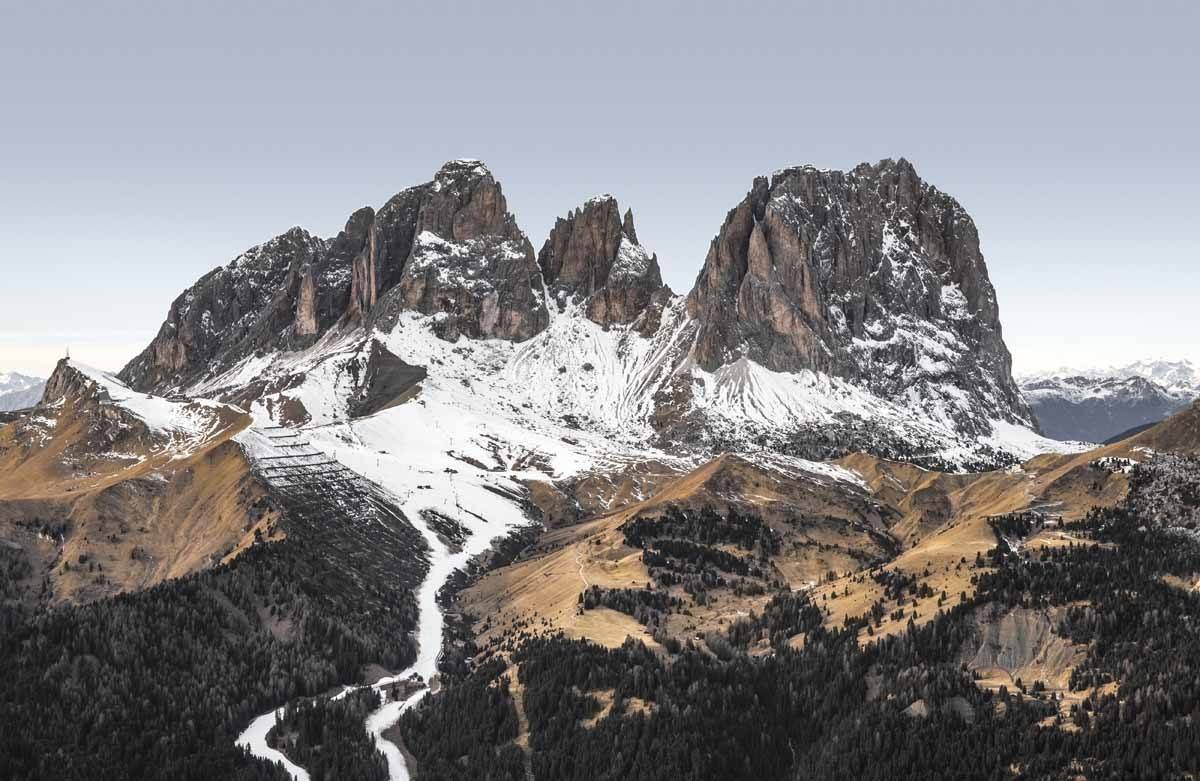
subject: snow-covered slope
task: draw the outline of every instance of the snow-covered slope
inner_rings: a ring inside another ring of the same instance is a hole
[[[410,417],[409,430],[438,425],[442,433],[426,432],[436,441],[454,433],[452,450],[473,460],[507,468],[517,461],[536,462],[547,475],[569,474],[586,467],[668,457],[694,464],[719,452],[768,450],[809,457],[832,457],[871,437],[876,448],[894,447],[896,454],[963,467],[1000,452],[1020,459],[1042,452],[1075,448],[1045,439],[1016,424],[991,421],[991,435],[967,436],[958,433],[948,415],[935,405],[890,402],[853,383],[816,372],[774,372],[746,358],[709,373],[688,356],[696,326],[678,297],[664,308],[659,329],[647,337],[626,326],[600,327],[573,304],[553,313],[547,329],[525,342],[460,338],[453,343],[437,337],[438,317],[403,312],[391,330],[330,335],[306,351],[248,358],[224,374],[191,387],[189,396],[235,397],[249,379],[271,390],[251,403],[259,420],[308,423],[309,428],[343,424],[351,419],[352,400],[362,394],[361,377],[374,341],[406,363],[429,372],[412,398],[386,414]]]
[[[185,458],[219,437],[235,431],[250,420],[244,411],[234,406],[206,398],[164,397],[133,390],[115,376],[70,359],[62,359],[47,382],[43,396],[34,415],[29,416],[29,422],[47,428],[47,433],[65,425],[82,427],[76,447],[88,449],[91,457],[141,462],[151,458],[177,460]]]

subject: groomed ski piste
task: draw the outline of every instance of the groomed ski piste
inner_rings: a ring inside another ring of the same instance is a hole
[[[436,680],[444,620],[436,598],[452,574],[488,548],[494,540],[531,521],[521,504],[525,480],[559,480],[589,472],[611,473],[651,459],[684,471],[703,459],[673,455],[654,448],[633,446],[557,419],[529,401],[513,403],[503,395],[512,388],[512,345],[506,342],[443,342],[428,332],[428,323],[409,321],[380,341],[405,361],[430,366],[431,372],[414,399],[359,420],[350,420],[345,411],[351,389],[342,367],[367,348],[362,342],[320,344],[314,365],[290,361],[276,370],[304,375],[303,383],[286,392],[303,403],[313,420],[285,435],[270,413],[281,407],[268,398],[254,404],[255,426],[236,437],[256,463],[274,463],[290,453],[302,464],[317,453],[380,486],[424,538],[430,550],[430,569],[418,592],[418,658],[410,668],[373,684],[386,698],[393,683],[417,678],[428,687]],[[382,735],[429,690],[424,687],[402,701],[387,701],[364,725],[387,758],[391,779],[409,778],[401,750]],[[275,710],[256,719],[237,741],[265,760],[282,762],[295,779],[304,779],[308,774],[267,744],[266,737],[277,717]],[[777,464],[811,473],[815,478],[860,483],[858,475],[833,465],[777,456]],[[594,346],[586,354],[600,365],[624,366],[621,352],[602,330],[582,327]],[[455,520],[469,533],[460,550],[452,551],[426,521],[429,510]],[[264,473],[276,481],[282,469]],[[425,348],[418,354],[412,349],[414,342]],[[291,448],[303,442],[304,450]]]

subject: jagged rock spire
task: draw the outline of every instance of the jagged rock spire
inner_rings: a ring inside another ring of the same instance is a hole
[[[608,194],[591,199],[576,210],[571,210],[565,218],[559,218],[538,256],[538,261],[543,277],[553,297],[562,305],[572,298],[583,303],[588,316],[601,325],[628,324],[640,317],[656,298],[662,299],[666,297],[656,256],[651,255],[638,243],[631,209],[621,218],[617,200]]]

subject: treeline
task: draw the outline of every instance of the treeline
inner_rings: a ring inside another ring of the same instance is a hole
[[[511,697],[503,661],[492,660],[437,696],[427,696],[403,714],[397,726],[404,745],[417,759],[416,778],[450,781],[525,781],[524,753],[513,742],[519,733],[518,716]]]
[[[762,435],[755,444],[789,455],[817,461],[834,460],[856,452],[865,453],[889,460],[911,463],[931,471],[954,472],[962,470],[980,472],[1003,469],[1020,462],[1013,454],[985,445],[978,445],[970,456],[961,461],[951,462],[938,455],[944,445],[931,437],[921,437],[912,432],[900,434],[890,426],[849,413],[840,413],[834,422],[806,427],[780,435]],[[730,443],[726,450],[740,449]]]
[[[644,624],[650,623],[654,617],[667,612],[682,605],[681,600],[665,591],[646,588],[638,589],[608,588],[592,585],[585,589],[579,596],[580,609],[587,611],[599,607],[605,607],[631,616]]]
[[[620,526],[627,545],[642,548],[641,558],[658,589],[665,592],[678,585],[698,606],[707,604],[709,590],[729,587],[739,594],[763,594],[781,582],[770,563],[770,557],[780,552],[782,536],[756,515],[739,513],[735,510],[719,513],[707,508],[698,512],[672,506],[655,517],[637,517]],[[728,545],[747,552],[739,555],[718,545]]]
[[[1042,513],[1027,511],[989,517],[988,522],[1000,540],[1022,540],[1030,535],[1034,530],[1043,528],[1047,519]]]
[[[756,551],[763,557],[779,553],[781,536],[757,515],[744,514],[732,509],[723,514],[708,508],[698,511],[693,511],[671,506],[658,517],[639,516],[621,525],[626,545],[638,548],[644,547],[652,541],[667,538],[681,539],[705,545],[729,543],[749,552]]]

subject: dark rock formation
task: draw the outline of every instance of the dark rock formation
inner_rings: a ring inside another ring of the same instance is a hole
[[[451,341],[460,336],[525,340],[544,328],[548,319],[542,300],[541,282],[531,245],[508,210],[500,186],[479,161],[455,161],[444,166],[428,189],[416,214],[415,238],[394,295],[401,308],[441,316],[436,327],[439,335]]]
[[[887,398],[911,400],[915,388],[920,404],[953,417],[961,430],[988,433],[979,416],[1025,422],[1032,418],[1011,377],[1011,358],[1002,338],[995,294],[987,274],[973,221],[956,201],[922,181],[905,159],[860,165],[848,173],[799,166],[756,180],[747,197],[726,216],[688,300],[689,312],[700,324],[692,357],[708,371],[745,357],[776,371],[815,369],[861,384]]]
[[[355,394],[349,401],[351,417],[356,418],[370,415],[394,405],[406,398],[427,375],[425,367],[409,365],[377,341],[372,341],[366,359],[351,363],[347,368],[355,374]]]
[[[809,369],[833,375],[910,408],[916,416],[970,437],[992,433],[992,420],[1031,424],[1030,411],[1011,378],[1009,354],[1002,339],[995,294],[988,277],[973,221],[956,201],[922,181],[907,162],[886,160],[845,173],[798,167],[755,180],[750,194],[726,217],[686,303],[691,322],[674,322],[673,338],[692,341],[655,370],[673,374],[656,392],[652,425],[681,441],[696,434],[691,401],[699,378],[675,370],[688,360],[710,372],[744,358],[781,373]],[[213,378],[249,356],[308,347],[335,329],[374,328],[387,331],[408,312],[430,316],[436,334],[450,342],[461,337],[525,340],[548,326],[547,300],[564,312],[570,304],[601,326],[628,326],[645,337],[658,333],[671,292],[663,285],[657,259],[639,244],[632,216],[608,196],[597,197],[558,220],[537,257],[509,210],[500,185],[479,161],[459,160],[445,164],[431,181],[402,191],[379,208],[354,211],[337,237],[324,241],[296,228],[204,277],[175,302],[157,337],[120,375],[131,387],[165,393]],[[209,382],[242,403],[267,391],[250,377]],[[727,377],[743,394],[758,386]]]
[[[540,278],[531,245],[508,210],[499,184],[480,162],[460,160],[446,163],[431,182],[401,191],[377,211],[367,206],[353,213],[337,237],[325,241],[296,228],[244,253],[227,266],[207,274],[174,302],[154,341],[119,374],[124,381],[141,390],[180,388],[229,368],[247,356],[266,351],[307,348],[333,327],[359,325],[390,311],[409,310],[438,315],[437,332],[450,341],[462,336],[524,340],[545,327],[548,317],[543,304]]]
[[[590,320],[605,326],[632,323],[655,302],[663,302],[669,295],[669,290],[664,287],[656,256],[650,254],[638,243],[631,211],[627,211],[622,219],[617,201],[608,195],[594,198],[557,221],[538,256],[543,278],[553,298],[562,307],[571,298],[581,303]]]
[[[295,228],[242,254],[229,265],[209,273],[174,301],[163,324],[153,342],[120,373],[121,379],[140,390],[172,388],[210,372],[217,371],[258,350],[304,346],[335,321],[343,308],[349,280],[342,270],[326,258],[326,243],[299,228]],[[304,286],[310,288],[301,307],[297,307]],[[297,320],[297,308],[302,308],[303,317]]]

